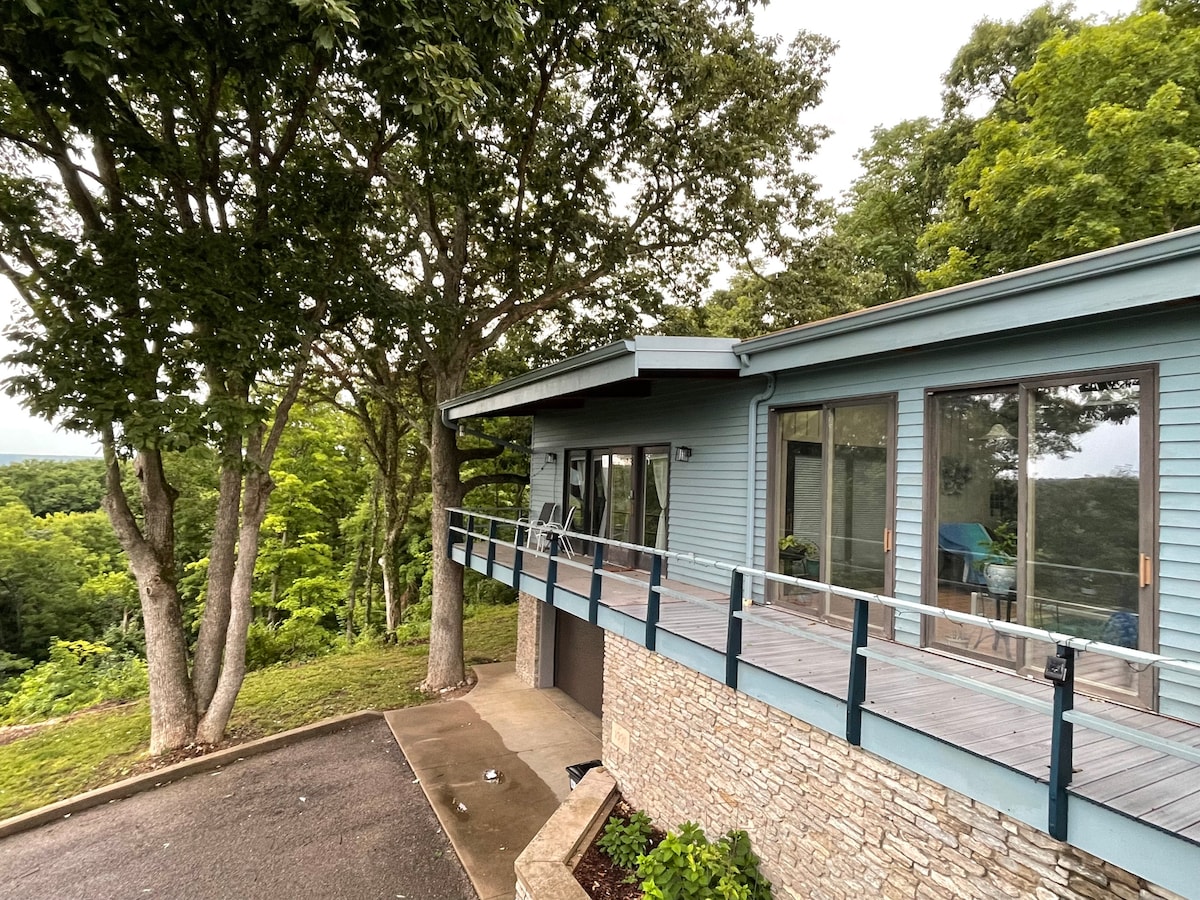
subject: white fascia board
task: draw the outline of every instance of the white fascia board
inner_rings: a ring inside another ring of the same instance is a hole
[[[1046,326],[1074,319],[1125,312],[1200,295],[1200,227],[1041,266],[875,307],[741,342],[733,348],[746,363],[742,374],[753,375],[845,361],[913,347],[991,335],[1006,331]]]

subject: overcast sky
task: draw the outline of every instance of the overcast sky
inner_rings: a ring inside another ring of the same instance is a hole
[[[958,48],[966,41],[974,24],[984,17],[1002,20],[1018,19],[1037,4],[1028,0],[921,0],[915,3],[899,3],[894,0],[837,0],[819,3],[778,0],[757,14],[760,32],[791,38],[801,28],[829,36],[838,43],[822,103],[811,118],[834,131],[809,166],[827,196],[840,196],[859,172],[854,154],[869,142],[871,128],[925,115],[936,117],[940,110],[940,78]],[[98,453],[97,444],[89,438],[57,432],[47,423],[29,418],[14,400],[0,395],[0,453],[91,455]],[[1078,14],[1105,17],[1131,12],[1136,0],[1080,0],[1075,4]],[[6,287],[0,294],[0,318],[7,324],[12,315]]]

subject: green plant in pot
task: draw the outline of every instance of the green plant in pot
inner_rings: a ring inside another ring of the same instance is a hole
[[[793,534],[788,534],[779,540],[780,559],[787,562],[785,573],[796,577],[809,578],[819,578],[819,549],[816,544],[811,541],[800,538]]]
[[[1004,596],[1016,590],[1016,561],[1018,545],[1015,525],[1008,523],[1001,523],[990,530],[991,540],[981,546],[987,554],[974,565],[983,572],[990,595],[998,597]]]

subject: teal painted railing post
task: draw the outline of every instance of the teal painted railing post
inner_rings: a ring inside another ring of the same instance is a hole
[[[648,602],[646,616],[645,646],[648,650],[655,651],[656,643],[656,635],[660,612],[660,597],[658,589],[661,582],[662,558],[655,554],[652,558],[648,590]]]
[[[846,741],[855,746],[861,745],[862,706],[866,695],[867,661],[858,651],[866,647],[868,638],[869,602],[858,597],[855,601],[855,610],[852,629],[851,654],[847,695]]]
[[[1068,801],[1067,788],[1072,779],[1073,763],[1073,724],[1064,718],[1064,713],[1073,709],[1074,692],[1075,648],[1059,645],[1056,657],[1050,659],[1045,673],[1054,683],[1054,695],[1049,782],[1049,815],[1048,830],[1051,836],[1060,841],[1066,841],[1068,829]]]
[[[486,576],[490,578],[493,577],[496,552],[497,522],[494,518],[489,520],[488,541],[488,545],[486,561]]]
[[[466,536],[465,537],[465,564],[470,567],[473,549],[474,538],[475,518],[473,514],[468,516]]]
[[[604,562],[604,544],[596,542],[593,553],[593,560],[589,596],[589,609],[588,620],[590,624],[594,625],[598,624],[598,611],[602,588],[602,578],[601,573]]]
[[[549,538],[548,561],[547,565],[545,601],[553,605],[557,574],[559,542],[558,535],[550,531]]]
[[[743,622],[739,615],[743,608],[744,576],[741,571],[734,571],[731,578],[730,594],[728,612],[726,651],[726,666],[725,683],[730,687],[736,689],[738,680],[738,662],[742,647]]]
[[[513,580],[512,587],[520,591],[520,580],[523,566],[524,550],[526,538],[526,527],[522,524],[518,524],[516,530],[514,553],[513,574]]]
[[[448,556],[452,553],[453,546],[460,541],[460,531],[462,524],[462,513],[455,511],[450,511],[448,518],[446,540]]]

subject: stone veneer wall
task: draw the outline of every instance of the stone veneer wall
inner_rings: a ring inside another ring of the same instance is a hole
[[[819,898],[1074,898],[1176,898],[1173,894],[962,795],[878,757],[616,635],[606,633],[603,760],[629,803],[646,810],[660,826],[673,827],[686,820],[698,821],[710,836],[741,827],[748,833],[780,900]]]
[[[544,604],[531,595],[522,592],[518,593],[518,616],[515,670],[518,677],[522,682],[534,687],[540,687],[538,675],[540,660],[539,634],[542,617],[545,613]],[[546,652],[552,652],[552,648],[546,648]]]

